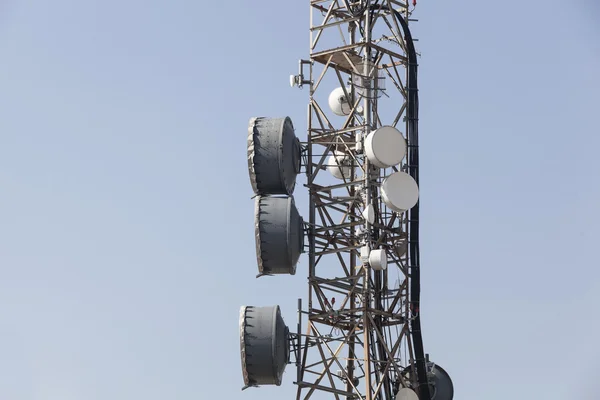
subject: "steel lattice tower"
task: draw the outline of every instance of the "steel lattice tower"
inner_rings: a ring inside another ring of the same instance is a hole
[[[257,355],[271,352],[270,361],[284,354],[271,349],[283,347],[282,337],[287,337],[292,361],[296,366],[297,399],[324,398],[317,392],[328,393],[331,398],[362,399],[451,400],[453,396],[452,382],[444,370],[430,362],[424,351],[420,325],[419,207],[417,55],[408,26],[414,4],[391,0],[310,0],[310,59],[300,61],[298,74],[291,77],[291,85],[309,87],[307,138],[299,146],[300,161],[288,161],[305,172],[309,197],[309,214],[300,237],[308,252],[308,302],[305,310],[299,301],[300,318],[297,333],[269,334],[284,329],[278,312],[268,310],[264,333],[257,333],[262,320],[242,308],[242,359],[245,382],[248,386],[260,384],[262,374]],[[292,255],[277,265],[268,247],[269,237],[297,232],[295,222],[274,223],[272,209],[265,201],[293,204],[288,168],[281,167],[279,178],[259,174],[261,159],[257,153],[267,145],[266,137],[285,137],[286,125],[266,126],[267,121],[252,120],[249,133],[249,166],[255,192],[263,198],[257,201],[257,250],[260,274],[278,273],[282,264],[288,263],[287,273],[295,273],[296,256]],[[272,158],[272,165],[285,165],[282,160],[294,159],[295,150],[281,150],[278,163]],[[281,190],[260,190],[259,185],[268,180],[280,182]],[[259,361],[268,370],[280,368],[281,362]],[[291,140],[280,140],[278,149],[293,148]],[[269,232],[273,225],[288,226],[287,230]],[[281,374],[271,382],[261,383],[281,384]],[[262,156],[266,165],[271,156]],[[307,329],[300,331],[303,320]],[[269,258],[274,268],[267,267]]]

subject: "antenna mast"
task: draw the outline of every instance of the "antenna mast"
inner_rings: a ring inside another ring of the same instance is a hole
[[[272,361],[280,357],[293,357],[296,369],[297,400],[311,398],[318,391],[337,399],[392,400],[453,400],[453,386],[449,376],[442,368],[430,362],[424,351],[420,324],[419,205],[417,56],[408,26],[413,8],[407,1],[381,0],[310,0],[310,59],[300,61],[298,74],[290,77],[291,86],[309,86],[307,141],[301,143],[296,139],[290,119],[252,119],[249,127],[248,152],[250,177],[256,194],[257,257],[260,275],[285,273],[294,274],[296,262],[304,246],[308,253],[308,305],[304,310],[299,300],[298,332],[289,334],[279,315],[279,308],[243,307],[241,318],[242,367],[246,386],[280,383],[285,363]],[[309,196],[308,223],[304,222],[295,209],[292,193],[296,174],[302,170],[306,173]],[[307,326],[303,333],[300,326],[305,319]],[[284,351],[286,337],[289,351]]]

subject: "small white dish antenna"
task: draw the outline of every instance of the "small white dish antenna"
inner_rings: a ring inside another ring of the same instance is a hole
[[[398,257],[402,258],[407,252],[408,248],[408,241],[403,239],[398,241],[394,244],[394,248]]]
[[[380,168],[386,168],[400,163],[406,154],[406,141],[400,131],[394,127],[390,126],[383,126],[369,134],[365,140],[365,153],[370,163]]]
[[[401,388],[398,392],[396,396],[395,400],[419,400],[418,396],[412,389],[408,388]]]
[[[402,171],[398,171],[385,178],[381,186],[381,193],[384,203],[391,209],[399,213],[403,212],[415,206],[418,201],[419,195],[419,191],[418,186],[414,179],[408,174]]]
[[[336,151],[335,155],[329,156],[327,162],[327,170],[336,178],[341,180],[350,178],[352,170],[351,164],[353,160],[342,152]]]
[[[290,85],[293,89],[294,86],[296,86],[296,76],[294,75],[290,75],[289,79]]]
[[[371,251],[368,258],[369,264],[374,270],[381,271],[387,269],[387,256],[384,249],[378,249]]]
[[[329,96],[328,101],[329,106],[333,113],[339,116],[346,116],[350,114],[352,108],[349,101],[348,97],[344,95],[344,90],[342,87],[338,87],[331,92]],[[350,95],[350,87],[346,87],[346,92]]]
[[[365,208],[362,213],[363,218],[370,224],[373,224],[375,220],[375,212],[374,208],[372,204],[368,204]]]

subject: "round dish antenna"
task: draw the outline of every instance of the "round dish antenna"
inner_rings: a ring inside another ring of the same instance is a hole
[[[342,87],[338,87],[331,92],[329,96],[328,101],[329,106],[333,113],[339,116],[345,116],[349,115],[352,109],[352,104],[351,106],[349,97],[351,89],[348,86],[346,89],[346,93],[348,93],[348,96],[346,96]]]
[[[304,231],[302,218],[299,214],[292,197],[268,197],[258,196],[255,201],[255,236],[257,259],[259,275],[282,274],[295,275],[296,265],[303,248]]]
[[[437,365],[432,363],[428,363],[428,376],[431,399],[434,400],[452,400],[454,393],[453,383],[448,373],[444,369]]]
[[[292,122],[289,117],[281,118],[265,118],[260,117],[250,119],[248,131],[247,147],[248,169],[251,183],[255,194],[260,195],[285,194],[291,195],[294,190],[297,176],[300,171],[301,157],[301,150],[300,143],[295,134]]]
[[[243,378],[245,387],[264,385],[281,385],[282,376],[289,359],[289,345],[288,341],[289,331],[282,318],[279,306],[265,307],[243,306],[240,311],[240,352]]]
[[[380,168],[386,168],[400,163],[405,156],[406,152],[406,141],[400,131],[391,126],[384,126],[368,134],[365,140],[365,152],[370,163]]]
[[[352,170],[352,158],[349,157],[342,152],[336,150],[335,155],[329,156],[327,160],[327,170],[336,178],[341,180],[350,178]]]
[[[399,239],[397,239],[394,243],[394,248],[398,257],[401,258],[407,253],[408,247],[408,243],[407,236],[405,233],[401,234]]]
[[[396,395],[395,400],[419,400],[418,396],[412,389],[408,388],[401,388]]]
[[[371,267],[375,270],[380,271],[387,269],[387,256],[384,249],[378,249],[376,250],[371,250],[369,254],[369,263]]]
[[[417,184],[411,176],[404,172],[399,171],[390,175],[383,180],[381,187],[381,193],[384,203],[391,209],[399,213],[403,212],[415,206],[418,201],[419,193]]]
[[[363,218],[370,224],[373,224],[375,220],[375,210],[372,204],[368,204],[365,208],[362,213]]]

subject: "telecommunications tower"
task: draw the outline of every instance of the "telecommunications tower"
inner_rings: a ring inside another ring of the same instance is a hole
[[[433,400],[453,400],[453,384],[446,371],[431,361],[424,350],[420,320],[418,100],[417,81],[417,55],[408,25],[416,3],[402,0],[306,0],[310,9],[310,57],[300,61],[298,74],[290,76],[290,85],[309,88],[307,136],[302,142],[298,139],[290,118],[251,118],[248,130],[248,169],[255,196],[255,241],[259,276],[294,274],[301,254],[307,255],[308,297],[305,307],[299,299],[297,331],[292,333],[284,322],[279,306],[267,307],[243,306],[240,313],[240,347],[244,387],[281,384],[284,370],[289,363],[295,366],[293,382],[297,387],[296,399]],[[306,220],[301,217],[294,200],[296,176],[305,173],[309,200]]]

